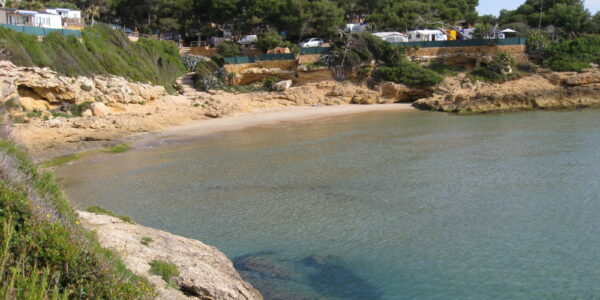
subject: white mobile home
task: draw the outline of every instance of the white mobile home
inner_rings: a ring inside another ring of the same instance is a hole
[[[47,8],[46,7],[45,12],[52,14],[56,14],[61,16],[61,18],[66,19],[81,19],[81,12],[82,11],[78,10],[63,8]]]
[[[346,24],[345,31],[350,32],[366,32],[367,30],[368,24],[366,23],[349,23],[351,24]]]
[[[28,26],[50,28],[62,28],[61,17],[58,15],[42,12],[28,10],[8,9],[0,9],[0,24],[18,25],[23,26]]]
[[[405,35],[399,32],[377,32],[372,34],[384,40],[385,41],[392,43],[399,43],[408,42],[409,38]]]
[[[409,31],[409,42],[431,41],[445,41],[448,39],[447,37],[442,31],[438,30],[416,30],[412,31]]]
[[[45,11],[47,13],[58,15],[60,16],[63,28],[76,29],[82,29],[84,25],[83,19],[82,19],[80,10],[69,9],[65,8],[46,8]]]

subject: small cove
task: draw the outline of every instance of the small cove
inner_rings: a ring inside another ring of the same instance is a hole
[[[508,114],[461,116],[424,112],[376,112],[296,123],[251,128],[218,134],[192,141],[89,159],[58,168],[57,175],[73,203],[81,208],[98,205],[132,217],[141,224],[199,240],[218,248],[231,258],[243,275],[269,298],[282,297],[301,299],[404,299],[591,298],[600,297],[600,217],[600,110],[567,112],[531,112]],[[250,267],[258,262],[267,268],[258,271]]]

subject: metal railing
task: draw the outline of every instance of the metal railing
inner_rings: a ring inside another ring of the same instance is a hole
[[[325,54],[329,54],[331,50],[331,47],[311,47],[309,48],[300,48],[300,54],[303,55],[315,55],[319,54],[323,55]]]
[[[65,36],[74,36],[81,39],[81,31],[77,30],[67,29],[59,29],[39,27],[27,26],[12,25],[4,24],[0,24],[0,26],[19,32],[26,34],[38,36],[46,36],[53,32],[57,32]]]
[[[254,63],[260,61],[265,61],[288,60],[296,60],[296,55],[292,53],[286,53],[284,54],[263,54],[256,56],[248,56],[230,57],[224,58],[228,64],[235,64]]]
[[[194,41],[190,42],[190,47],[206,47],[208,45],[206,41]]]

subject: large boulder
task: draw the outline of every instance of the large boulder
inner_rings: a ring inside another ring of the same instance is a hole
[[[100,102],[95,102],[90,105],[90,108],[94,116],[104,116],[108,114],[109,114],[110,111],[109,110],[104,103]]]
[[[286,90],[291,87],[293,83],[292,80],[284,80],[286,81],[281,81],[273,84],[272,89],[274,91],[278,92],[282,92]]]

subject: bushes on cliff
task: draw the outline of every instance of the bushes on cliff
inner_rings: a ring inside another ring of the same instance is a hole
[[[95,236],[80,226],[76,215],[67,202],[51,173],[39,170],[28,160],[27,156],[6,140],[0,140],[0,299],[147,299],[152,297],[152,288],[147,281],[127,270],[115,254],[100,247]]]
[[[600,35],[589,35],[570,40],[566,40],[558,43],[552,44],[546,48],[544,54],[543,65],[550,68],[555,71],[574,71],[579,72],[584,69],[589,67],[591,63],[600,63]]]
[[[431,86],[439,83],[444,79],[433,71],[425,68],[417,64],[404,59],[390,67],[385,66],[377,69],[372,77],[386,81],[392,81],[392,82],[405,84],[409,86]]]
[[[515,59],[511,55],[507,53],[500,52],[496,56],[489,64],[484,67],[480,67],[473,70],[470,74],[473,77],[480,80],[488,82],[499,83],[520,78],[523,75],[518,71],[517,71]]]
[[[177,77],[184,73],[185,69],[180,60],[177,45],[172,42],[154,40],[141,38],[138,42],[131,42],[124,33],[112,29],[106,25],[97,25],[85,28],[82,32],[82,42],[74,37],[66,37],[58,33],[51,33],[41,42],[37,41],[37,37],[19,33],[9,29],[0,28],[0,50],[6,51],[10,60],[17,65],[30,66],[48,67],[62,74],[70,76],[116,75],[124,77],[134,81],[145,82],[162,85],[169,91],[173,91],[173,83]]]
[[[435,85],[444,79],[434,72],[408,60],[405,56],[406,47],[396,46],[370,34],[353,34],[346,37],[346,40],[334,44],[331,53],[322,57],[321,63],[325,65],[330,66],[336,79],[345,79],[346,74],[351,73],[357,74],[357,78],[365,78],[364,73],[368,74],[371,72],[363,72],[366,69],[370,70],[374,63],[380,66],[372,73],[370,83],[375,84],[380,81],[390,81],[405,84],[411,86],[426,86]]]
[[[220,55],[224,57],[234,57],[241,56],[241,50],[239,46],[235,43],[227,41],[224,41],[217,46],[217,53]]]

